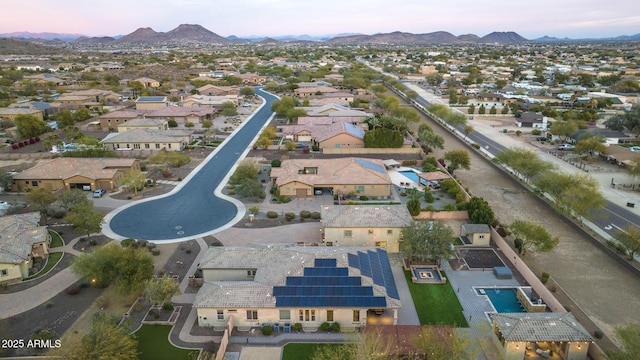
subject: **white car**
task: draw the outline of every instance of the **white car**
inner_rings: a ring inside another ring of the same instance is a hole
[[[558,146],[558,150],[574,150],[575,148],[575,146],[570,144],[562,144]]]

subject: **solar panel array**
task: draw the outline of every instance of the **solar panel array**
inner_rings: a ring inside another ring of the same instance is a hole
[[[349,307],[372,308],[383,308],[387,305],[385,296],[374,296],[373,286],[362,286],[360,277],[348,275],[348,267],[337,267],[337,259],[316,259],[313,267],[304,268],[304,276],[288,276],[284,286],[274,286],[272,295],[276,297],[276,307]]]
[[[386,170],[384,166],[374,162],[363,159],[356,159],[355,162],[359,164],[363,167],[377,172],[379,173],[386,174]]]
[[[348,266],[360,269],[362,275],[372,278],[374,284],[385,287],[388,296],[399,300],[399,295],[398,293],[386,250],[382,249],[378,249],[375,251],[369,250],[365,252],[360,250],[357,254],[348,254]]]

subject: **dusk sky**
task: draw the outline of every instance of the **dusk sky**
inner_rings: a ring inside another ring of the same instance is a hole
[[[235,36],[332,35],[343,33],[371,34],[398,31],[417,33],[444,31],[457,35],[472,33],[481,37],[493,31],[515,31],[529,40],[546,35],[558,37],[584,38],[591,37],[597,38],[640,33],[640,7],[635,0],[563,0],[514,1],[510,0],[481,1],[477,0],[323,0],[319,1],[299,0],[239,0],[223,1],[201,0],[115,0],[103,1],[69,0],[56,1],[44,0],[1,0],[0,33],[21,32],[52,32],[84,34],[90,36],[105,36],[126,35],[141,27],[150,27],[159,32],[166,32],[182,24],[198,24],[222,36]]]

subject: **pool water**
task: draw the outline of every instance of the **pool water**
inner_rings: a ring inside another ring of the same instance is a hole
[[[413,171],[409,170],[404,170],[406,171],[398,171],[398,173],[402,175],[412,181],[417,184],[419,183],[419,179],[417,173]],[[421,182],[422,185],[426,185],[426,182],[423,178]]]
[[[495,309],[499,313],[504,313],[527,312],[516,297],[517,289],[515,288],[484,288],[482,289],[477,289],[479,294],[487,296]]]

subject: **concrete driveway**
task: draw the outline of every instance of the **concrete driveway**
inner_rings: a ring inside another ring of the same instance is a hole
[[[222,195],[221,190],[234,170],[239,160],[245,156],[261,129],[267,125],[272,116],[271,104],[278,98],[257,88],[255,93],[264,99],[265,103],[234,133],[170,193],[154,198],[130,204],[115,210],[106,216],[103,234],[118,240],[129,238],[151,240],[157,243],[183,241],[212,234],[233,225],[244,215],[245,208],[239,201]]]

